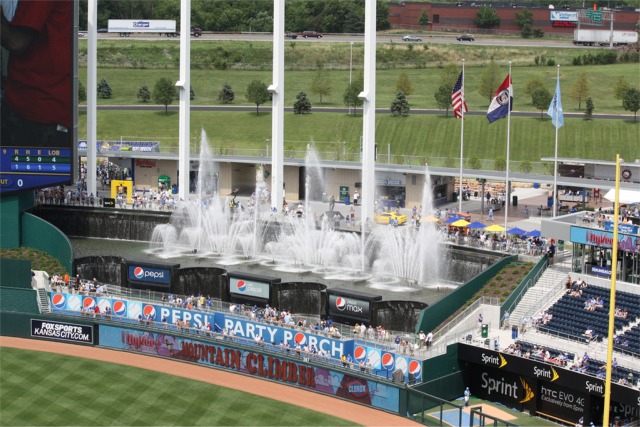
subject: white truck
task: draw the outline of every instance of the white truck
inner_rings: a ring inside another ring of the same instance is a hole
[[[118,33],[122,37],[128,37],[133,33],[150,33],[165,34],[169,37],[176,37],[180,34],[176,30],[176,20],[143,20],[129,19],[111,20],[108,20],[108,33]]]
[[[610,43],[611,31],[603,29],[575,29],[573,43],[574,45],[595,46],[608,46]],[[613,31],[613,45],[616,46],[634,43],[638,41],[638,33],[631,31]]]

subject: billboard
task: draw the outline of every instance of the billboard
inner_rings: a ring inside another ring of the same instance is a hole
[[[370,308],[371,303],[367,300],[329,293],[329,316],[348,317],[356,320],[360,320],[370,322],[371,313]]]
[[[15,2],[15,8],[5,7],[3,12],[8,21],[3,29],[3,46],[16,46],[16,48],[2,48],[2,62],[7,64],[2,70],[2,92],[0,155],[0,196],[21,191],[72,183],[77,129],[77,77],[77,8],[78,1],[62,0],[58,1],[25,1]],[[25,47],[15,42],[26,31],[33,35]]]
[[[268,300],[270,296],[270,283],[265,282],[229,276],[229,290],[231,294],[235,294],[239,296],[258,298]]]
[[[563,21],[577,23],[578,21],[578,11],[555,11],[555,10],[550,12],[550,19],[552,22],[557,21]]]
[[[613,238],[613,232],[571,226],[570,235],[570,239],[572,243],[576,243],[605,248],[612,248]],[[619,251],[638,253],[640,252],[640,238],[634,236],[623,234],[618,234],[618,247]]]
[[[93,331],[93,327],[89,325],[81,325],[69,323],[35,319],[31,319],[31,336],[35,338],[43,338],[71,342],[79,344],[94,344]]]
[[[169,286],[171,283],[171,269],[150,267],[150,266],[135,264],[129,264],[127,270],[127,280],[130,282],[141,282]]]

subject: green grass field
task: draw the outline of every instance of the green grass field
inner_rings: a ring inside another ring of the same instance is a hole
[[[161,373],[114,364],[41,352],[36,352],[0,347],[0,426],[30,425],[65,426],[120,426],[195,425],[326,426],[355,425],[347,421],[302,408],[246,393]]]

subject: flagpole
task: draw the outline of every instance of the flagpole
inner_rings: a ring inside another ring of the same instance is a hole
[[[463,155],[464,149],[464,109],[465,102],[464,93],[464,58],[462,61],[462,89],[461,124],[460,150],[460,167],[459,190],[458,194],[459,202],[459,212],[462,213],[462,198],[463,176],[463,167],[464,159]]]
[[[557,217],[557,202],[558,198],[557,193],[557,173],[558,151],[558,138],[559,122],[558,109],[559,111],[558,93],[554,94],[555,102],[555,142],[554,165],[554,173],[553,196],[553,217]],[[558,92],[559,86],[559,72],[560,66],[558,63],[557,68],[557,85],[556,87]]]
[[[504,222],[505,234],[507,229],[508,214],[509,200],[509,176],[510,144],[510,127],[511,109],[512,95],[513,97],[512,88],[511,65],[511,61],[509,61],[509,93],[507,123],[507,141],[506,164],[506,171],[505,194],[506,198],[505,205],[505,209]]]

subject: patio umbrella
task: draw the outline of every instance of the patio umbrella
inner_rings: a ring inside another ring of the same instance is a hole
[[[526,233],[527,238],[528,237],[539,237],[541,236],[541,232],[538,230],[533,230]]]
[[[466,226],[471,223],[463,219],[459,219],[459,220],[449,225],[459,227],[466,227]]]
[[[486,227],[485,230],[489,232],[501,232],[505,230],[505,228],[497,224],[493,224],[493,225]]]
[[[444,222],[447,224],[451,224],[463,218],[461,217],[456,215],[452,215]]]
[[[517,235],[521,235],[526,234],[526,230],[521,229],[517,227],[511,229],[506,232],[508,234]]]
[[[430,215],[422,218],[420,222],[438,222],[439,220],[440,219],[434,216]]]
[[[482,223],[475,221],[477,222],[473,222],[468,225],[467,224],[467,228],[474,229],[481,229],[486,228],[486,225]]]

